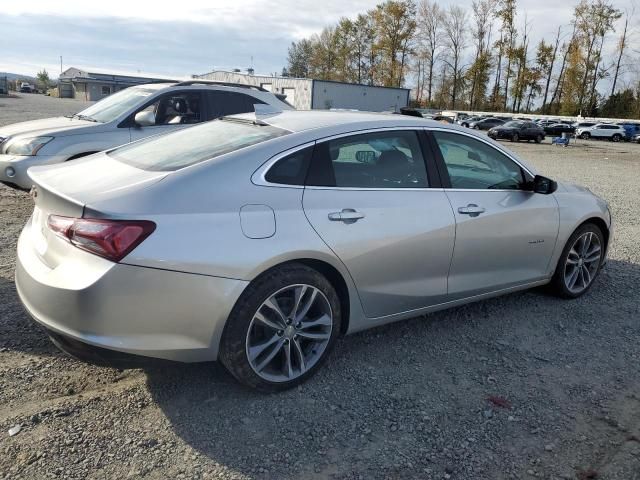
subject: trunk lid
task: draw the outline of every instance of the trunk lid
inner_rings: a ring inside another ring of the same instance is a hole
[[[138,169],[112,159],[102,152],[79,160],[50,166],[32,167],[28,173],[34,184],[31,193],[35,206],[33,214],[27,226],[33,248],[40,259],[50,268],[55,268],[66,258],[90,254],[82,252],[50,230],[47,224],[49,215],[55,215],[78,218],[83,217],[87,206],[97,202],[145,188],[161,180],[168,175],[168,172],[153,172]]]

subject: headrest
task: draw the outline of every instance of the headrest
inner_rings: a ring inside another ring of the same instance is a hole
[[[187,111],[187,106],[185,100],[180,98],[176,98],[178,99],[173,99],[172,106],[173,109],[178,113],[186,113]]]

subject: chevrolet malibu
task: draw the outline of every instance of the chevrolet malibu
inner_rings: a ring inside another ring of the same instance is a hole
[[[15,286],[27,310],[65,350],[115,352],[189,362],[218,360],[242,383],[260,390],[282,390],[302,382],[319,369],[338,336],[430,312],[545,284],[563,298],[577,298],[589,290],[604,263],[613,225],[607,203],[583,187],[551,181],[501,145],[463,128],[412,117],[348,112],[284,112],[268,115],[248,114],[227,118],[110,150],[70,164],[30,168],[35,208],[19,239]]]

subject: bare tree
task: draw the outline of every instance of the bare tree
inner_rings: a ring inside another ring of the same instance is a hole
[[[484,98],[486,91],[486,85],[488,81],[491,56],[487,47],[490,41],[490,37],[493,20],[493,13],[498,0],[473,0],[472,4],[473,18],[473,26],[472,35],[475,42],[475,54],[474,61],[470,69],[471,73],[471,88],[469,100],[470,108],[473,110],[478,102],[478,97]]]
[[[459,90],[461,86],[462,74],[462,58],[463,52],[466,46],[466,37],[468,20],[466,11],[460,7],[451,5],[445,16],[444,22],[445,44],[447,55],[445,62],[450,68],[452,72],[451,101],[451,108],[455,109]]]
[[[426,82],[427,96],[427,103],[430,104],[433,98],[435,68],[442,46],[443,12],[439,6],[435,1],[423,0],[418,6],[417,14],[418,22],[418,54],[422,57],[424,77],[423,86]]]
[[[554,46],[552,55],[549,57],[546,50],[539,55],[539,63],[541,68],[545,71],[546,79],[545,88],[541,111],[544,115],[548,96],[554,65],[559,47],[561,31],[561,27],[558,27],[558,29]],[[544,46],[544,41],[542,43]]]
[[[627,35],[628,27],[629,16],[628,12],[625,18],[625,23],[623,33],[620,38],[618,44],[618,57],[614,75],[612,83],[611,95],[614,95],[619,74],[620,71],[621,61],[625,51]]]

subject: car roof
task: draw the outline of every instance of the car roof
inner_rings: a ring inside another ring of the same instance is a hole
[[[293,132],[299,132],[307,130],[331,127],[368,124],[365,128],[387,127],[438,126],[444,125],[442,123],[424,118],[412,116],[384,113],[352,111],[300,110],[291,110],[269,115],[256,115],[252,113],[242,114],[233,116],[246,120],[259,120],[270,125]]]

